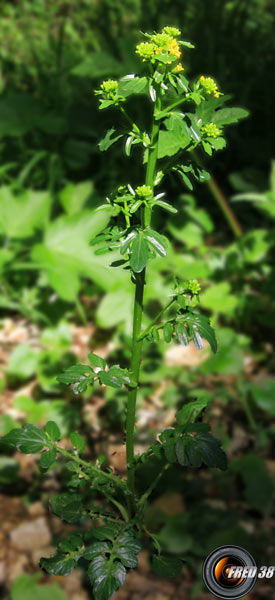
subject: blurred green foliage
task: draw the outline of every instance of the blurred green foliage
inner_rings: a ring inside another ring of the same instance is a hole
[[[121,160],[120,153],[99,154],[97,144],[113,121],[113,113],[99,114],[93,91],[104,77],[136,72],[141,68],[132,51],[141,30],[158,30],[168,22],[181,28],[186,38],[196,44],[197,52],[186,55],[185,71],[189,74],[214,73],[222,91],[233,95],[234,102],[250,111],[250,117],[229,132],[229,148],[217,154],[211,166],[222,193],[244,232],[235,240],[210,188],[189,190],[182,181],[170,182],[168,200],[179,208],[177,216],[170,215],[157,225],[175,239],[175,249],[169,248],[165,264],[160,257],[150,267],[145,302],[146,313],[150,317],[153,304],[162,307],[175,277],[204,279],[205,285],[201,295],[201,307],[217,326],[218,353],[192,368],[163,364],[164,344],[146,345],[140,402],[150,396],[161,380],[167,382],[162,397],[164,411],[177,405],[184,411],[187,399],[196,398],[209,414],[217,402],[223,413],[212,424],[229,450],[233,424],[240,423],[248,430],[248,445],[231,461],[228,473],[212,473],[212,485],[222,506],[210,506],[207,499],[207,483],[203,475],[183,481],[175,468],[158,489],[181,490],[188,510],[172,518],[153,508],[147,519],[171,553],[184,554],[196,573],[197,560],[222,543],[238,543],[249,548],[262,562],[269,534],[258,524],[271,513],[274,484],[264,465],[274,445],[274,410],[275,382],[271,374],[274,367],[274,267],[275,171],[271,164],[273,155],[275,74],[273,64],[275,46],[273,0],[218,0],[206,1],[164,0],[107,0],[97,1],[24,0],[0,6],[0,155],[1,159],[0,176],[0,301],[1,317],[23,318],[39,327],[39,348],[29,343],[19,344],[11,353],[0,389],[16,391],[36,377],[35,395],[17,394],[12,410],[2,417],[0,425],[3,435],[22,422],[44,423],[48,420],[57,421],[63,436],[76,427],[87,428],[82,410],[91,393],[89,389],[77,400],[56,381],[56,374],[73,363],[71,323],[95,322],[99,329],[106,329],[104,340],[112,338],[111,362],[128,365],[129,338],[122,334],[121,323],[125,321],[130,334],[131,292],[127,275],[119,268],[110,273],[106,256],[97,256],[88,241],[105,227],[109,216],[96,210],[108,192],[120,182],[140,184],[138,161]],[[126,392],[109,389],[100,419],[106,429],[115,430],[124,419]],[[33,597],[44,598],[44,587],[26,575],[12,585],[11,600]],[[0,484],[8,492],[18,479],[18,463],[6,451],[0,462]],[[149,107],[139,98],[131,100],[133,112],[146,125]],[[255,527],[252,534],[243,527],[243,516]],[[50,591],[58,600],[66,596],[53,585]],[[79,295],[91,300],[81,312]],[[151,430],[140,433],[151,444]],[[94,350],[96,338],[90,341]]]

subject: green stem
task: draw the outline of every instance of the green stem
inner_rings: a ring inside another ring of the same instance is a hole
[[[225,196],[213,176],[206,182],[210,191],[221,209],[224,215],[236,238],[240,238],[243,234],[242,228],[236,217]],[[193,151],[192,153],[198,165],[204,167],[203,161],[202,161],[197,152]]]
[[[176,298],[172,298],[169,302],[154,318],[151,322],[149,326],[144,330],[138,339],[138,341],[141,341],[146,337],[160,317],[169,309],[171,305],[175,302]]]
[[[120,478],[115,476],[110,473],[103,471],[93,464],[82,459],[68,451],[54,444],[57,452],[58,452],[70,460],[75,462],[89,471],[93,471],[96,475],[100,475],[104,477],[110,481],[114,484],[120,487],[125,491],[125,484]],[[86,479],[86,473],[82,472],[82,474]]]
[[[136,273],[136,283],[133,322],[132,355],[130,366],[134,379],[138,386],[129,390],[128,395],[126,429],[126,446],[127,468],[127,483],[131,496],[129,499],[129,508],[133,513],[135,509],[134,492],[135,494],[135,467],[133,463],[134,459],[134,432],[135,422],[136,402],[139,379],[140,366],[142,351],[142,343],[139,339],[141,331],[143,307],[143,299],[145,280],[145,269],[140,273]],[[148,154],[148,161],[146,171],[145,184],[150,186],[153,190],[154,186],[158,149],[158,142],[160,125],[155,118],[156,112],[160,110],[160,98],[158,98],[154,110],[153,121],[150,146]],[[145,206],[143,218],[143,226],[146,227],[150,225],[152,208]]]

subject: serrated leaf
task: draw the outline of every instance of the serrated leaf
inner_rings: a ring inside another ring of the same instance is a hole
[[[184,425],[188,422],[192,422],[195,421],[202,411],[209,403],[209,398],[200,398],[184,405],[178,412],[176,416],[178,424]]]
[[[17,443],[17,447],[19,448],[21,452],[27,454],[31,454],[36,453],[43,449],[44,446],[47,445],[47,440],[44,431],[36,426],[31,424],[26,424],[22,429],[20,438]]]
[[[178,438],[176,442],[176,453],[178,461],[182,466],[200,467],[203,461],[208,467],[216,467],[223,470],[226,469],[227,463],[227,459],[225,454],[221,448],[221,442],[209,433],[197,433],[194,437],[187,434]]]
[[[106,361],[101,357],[93,353],[89,353],[88,356],[89,361],[90,361],[93,366],[99,368],[103,370],[106,368]]]
[[[56,458],[56,450],[55,448],[51,448],[51,449],[41,454],[39,463],[41,468],[43,469],[47,469],[55,462]]]
[[[56,555],[50,558],[41,558],[40,563],[41,567],[48,573],[50,574],[66,576],[70,574],[77,562],[70,556],[66,556],[66,554],[57,553]]]
[[[48,421],[45,426],[45,430],[46,432],[49,436],[51,440],[55,442],[60,440],[61,436],[61,432],[60,432],[59,428],[56,423],[52,421]]]
[[[111,552],[110,547],[107,542],[99,541],[95,542],[86,548],[83,554],[83,557],[87,560],[91,560],[96,557],[106,552]]]
[[[58,549],[62,551],[67,553],[69,552],[73,552],[81,549],[83,545],[83,539],[81,535],[72,533],[73,534],[68,535],[58,543]]]
[[[98,556],[93,559],[88,568],[88,574],[93,587],[93,593],[96,600],[108,600],[118,588],[124,585],[126,574],[126,568],[119,562],[114,562],[102,556]]]
[[[115,552],[116,557],[120,558],[123,565],[129,568],[135,568],[138,563],[137,555],[142,549],[141,544],[137,541],[135,537],[128,532],[126,532],[117,537],[115,544],[116,547]],[[119,545],[119,547],[116,546]]]
[[[152,562],[151,564],[153,573],[160,577],[169,578],[169,577],[173,578],[179,576],[181,573],[183,565],[182,561],[180,559],[167,556],[163,555],[157,556],[154,555],[152,558]]]
[[[132,269],[135,273],[139,273],[146,267],[148,260],[148,244],[143,231],[138,231],[132,242],[130,261],[130,265]]]
[[[73,433],[70,433],[69,437],[72,444],[76,449],[78,453],[82,453],[85,449],[86,447],[86,443],[84,439],[80,434],[76,432],[71,432]]]
[[[65,492],[57,495],[51,498],[51,508],[54,513],[62,519],[70,523],[75,523],[79,521],[82,515],[83,508],[82,505],[82,498],[80,494],[72,493]]]

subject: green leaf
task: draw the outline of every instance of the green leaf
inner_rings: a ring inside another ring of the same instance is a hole
[[[189,313],[184,316],[184,322],[188,324],[189,333],[192,340],[197,348],[201,349],[202,345],[202,341],[200,336],[208,341],[209,344],[213,353],[217,353],[217,343],[214,329],[209,325],[209,320],[206,316],[195,313]]]
[[[138,231],[138,232],[133,241],[131,249],[130,264],[132,270],[136,273],[142,272],[146,266],[148,261],[148,244],[145,238],[143,231]]]
[[[97,374],[101,382],[106,385],[116,388],[120,388],[123,384],[129,386],[134,387],[137,385],[132,382],[127,369],[122,369],[114,364],[108,371],[101,371]]]
[[[33,190],[27,190],[20,194],[15,196],[8,186],[0,186],[0,231],[10,238],[22,239],[30,237],[34,234],[37,229],[43,229],[47,223],[49,218],[51,205],[51,198],[48,192]]]
[[[127,76],[120,78],[118,85],[118,94],[126,98],[127,97],[133,94],[138,94],[147,92],[148,82],[146,77],[137,77],[129,75],[125,75]]]
[[[83,181],[77,184],[69,182],[61,191],[59,195],[61,203],[65,211],[69,215],[74,215],[80,212],[83,208],[87,201],[91,197],[93,190],[93,185],[91,181]]]
[[[171,341],[173,334],[173,327],[171,323],[166,323],[163,328],[163,337],[165,342],[168,343]]]
[[[93,385],[95,375],[92,369],[87,365],[76,364],[68,368],[65,372],[61,374],[56,377],[57,381],[68,385],[74,383],[73,390],[75,394],[82,393],[86,391],[89,385]]]
[[[87,277],[93,280],[104,289],[111,287],[114,277],[106,265],[106,257],[96,257],[89,245],[90,241],[107,226],[113,211],[113,207],[102,210],[84,210],[70,216],[61,216],[51,223],[47,229],[43,243],[34,246],[31,253],[32,259],[47,276],[49,283],[63,300],[71,302],[75,300],[79,291],[82,277]]]
[[[22,429],[20,428],[16,428],[14,429],[13,429],[4,436],[0,438],[0,445],[5,447],[6,446],[17,447],[17,446],[20,441],[22,434]]]
[[[265,469],[264,461],[260,456],[250,453],[238,460],[235,460],[231,463],[230,467],[234,472],[239,473],[245,485],[245,490],[244,495],[250,506],[264,514],[271,509],[273,503],[274,487],[272,479]]]
[[[103,541],[97,541],[99,542],[95,542],[86,548],[83,554],[83,557],[87,560],[91,560],[96,557],[102,554],[102,553],[111,552],[110,547],[108,543]]]
[[[84,439],[80,434],[76,432],[71,432],[73,433],[70,433],[69,437],[72,444],[76,449],[78,453],[79,454],[83,452],[84,451],[86,447],[86,443]]]
[[[187,346],[189,343],[187,332],[187,329],[183,322],[180,322],[180,321],[176,323],[175,329],[176,337],[179,342],[185,346]]]
[[[237,107],[232,108],[223,108],[215,112],[212,118],[212,122],[216,124],[217,126],[221,126],[230,124],[238,122],[241,119],[245,118],[249,116],[249,111]]]
[[[79,521],[82,515],[83,510],[82,503],[82,498],[80,494],[70,493],[66,492],[57,495],[51,498],[51,508],[54,513],[58,516],[65,521],[69,523],[75,523]]]
[[[266,412],[271,415],[275,416],[275,404],[274,400],[275,396],[275,379],[263,379],[265,380],[260,380],[254,383],[249,384],[249,389],[251,392],[254,401],[257,406],[262,410]]]
[[[92,531],[93,537],[94,537],[99,540],[113,540],[117,532],[117,525],[113,524],[115,525],[108,524],[103,526],[94,528]]]
[[[22,428],[20,437],[17,443],[17,447],[19,448],[22,453],[29,454],[33,454],[38,452],[43,449],[44,446],[47,445],[47,439],[43,430],[34,425],[30,424],[27,424]]]
[[[166,239],[161,235],[160,234],[149,227],[147,227],[144,231],[144,235],[150,246],[156,251],[158,255],[162,256],[166,256],[166,252],[167,244]]]
[[[102,556],[98,556],[93,559],[88,568],[88,574],[93,587],[93,593],[96,600],[108,600],[118,588],[124,585],[126,574],[126,568],[119,562],[117,562]]]
[[[64,538],[58,543],[58,549],[64,552],[68,553],[78,551],[82,548],[83,544],[83,539],[82,535],[73,533],[68,535]]]
[[[213,312],[217,314],[226,314],[230,313],[233,314],[238,304],[238,299],[237,295],[231,294],[231,285],[227,282],[219,282],[221,283],[214,284],[200,294],[200,303],[203,308],[209,309]]]
[[[209,398],[200,398],[192,402],[186,404],[178,411],[177,416],[177,421],[180,425],[184,425],[188,422],[194,422],[208,404],[209,402]]]
[[[49,436],[51,440],[55,442],[60,440],[61,436],[61,433],[57,424],[56,423],[52,421],[48,421],[45,426],[45,430],[46,432]]]
[[[38,352],[33,349],[28,343],[24,343],[16,346],[12,352],[10,356],[7,368],[7,373],[10,375],[15,376],[21,379],[27,379],[33,375],[36,372],[39,356]]]
[[[11,589],[11,600],[49,600],[50,597],[53,600],[68,600],[68,597],[59,585],[55,584],[45,585],[45,582],[41,584],[36,582],[42,577],[42,573],[36,573],[32,575],[21,575],[17,577],[12,584]]]
[[[112,145],[122,137],[122,134],[116,135],[118,136],[112,137],[112,136],[116,129],[112,128],[108,130],[105,136],[103,137],[99,143],[100,152],[101,151],[103,152],[109,149]]]
[[[47,469],[55,462],[56,458],[56,449],[54,448],[42,453],[40,457],[40,461],[39,463],[41,468],[43,469]]]
[[[99,51],[92,52],[88,54],[88,58],[82,62],[76,65],[71,71],[72,74],[81,77],[85,77],[97,79],[104,77],[109,75],[113,77],[120,74],[123,68],[120,62],[114,58],[112,54],[98,50]]]
[[[116,539],[115,544],[115,556],[119,558],[124,566],[130,568],[135,568],[138,563],[137,555],[142,549],[141,544],[129,533],[127,532],[122,534]],[[119,547],[116,546],[119,545]]]
[[[158,158],[160,159],[167,156],[172,156],[180,150],[185,148],[189,145],[190,141],[189,137],[184,137],[179,133],[175,133],[172,131],[167,131],[161,130],[159,135],[158,152]]]
[[[178,212],[176,208],[168,203],[162,200],[157,200],[154,204],[154,206],[159,206],[168,212],[173,213],[171,214],[175,214]]]
[[[99,368],[103,370],[106,368],[106,362],[104,359],[93,353],[89,353],[88,356],[89,361],[90,361],[93,366]]]
[[[208,433],[197,433],[194,437],[187,434],[178,438],[176,442],[176,453],[178,461],[182,466],[200,467],[203,461],[208,467],[216,467],[225,470],[227,466],[227,461],[226,456],[222,449],[220,440]]]
[[[154,555],[152,558],[152,562],[151,565],[153,573],[160,577],[169,578],[169,577],[174,578],[180,575],[182,570],[183,564],[180,559],[167,556],[163,555],[158,556]]]
[[[46,572],[50,574],[66,576],[70,574],[76,565],[75,559],[70,556],[66,556],[66,554],[57,553],[52,558],[46,558],[42,557],[40,560],[40,565]]]

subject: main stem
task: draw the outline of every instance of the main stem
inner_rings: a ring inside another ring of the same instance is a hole
[[[141,333],[143,306],[143,300],[145,281],[145,269],[140,273],[136,273],[136,283],[133,322],[132,353],[130,368],[137,387],[129,389],[128,395],[126,428],[126,446],[127,468],[127,485],[131,493],[130,508],[133,513],[135,509],[135,501],[134,497],[135,489],[135,468],[133,463],[134,457],[134,432],[135,424],[136,402],[139,381],[139,377],[142,349],[142,340],[138,339]],[[154,186],[158,149],[158,143],[160,123],[155,120],[155,115],[160,109],[160,99],[157,99],[155,106],[153,118],[153,123],[151,135],[151,141],[148,153],[148,159],[146,173],[145,184],[150,186],[153,190]],[[147,206],[144,208],[143,221],[143,227],[149,226],[151,221],[151,208]]]

